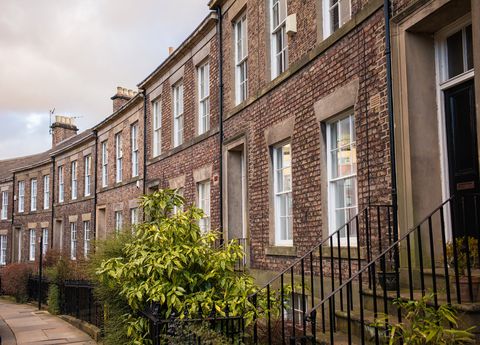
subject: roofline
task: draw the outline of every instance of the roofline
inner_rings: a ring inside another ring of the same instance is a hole
[[[143,89],[145,85],[149,82],[167,65],[176,58],[182,53],[184,49],[188,48],[189,44],[206,28],[213,22],[217,22],[217,14],[213,12],[210,12],[190,35],[181,43],[179,47],[172,52],[159,66],[142,81],[138,85],[137,83],[138,88]]]
[[[18,160],[28,158],[34,157],[42,153],[41,151],[41,153],[37,153],[29,155],[17,157],[0,160],[0,163],[4,163],[6,162]],[[44,152],[46,152],[45,150]]]
[[[90,132],[85,137],[75,140],[71,143],[66,146],[56,150],[52,150],[50,153],[50,157],[54,157],[62,153],[71,149],[76,146],[77,146],[90,139],[94,136],[94,131],[92,128],[80,133]],[[79,136],[80,134],[76,135]]]
[[[26,170],[30,170],[37,167],[47,164],[51,162],[51,158],[49,158],[38,162],[32,163],[32,164],[19,167],[16,168],[11,170],[12,173],[14,173]]]
[[[121,113],[136,102],[137,100],[142,99],[143,99],[143,94],[139,91],[137,94],[128,101],[121,107],[116,111],[107,117],[99,123],[93,127],[92,126],[92,130],[97,130],[104,125],[115,118]]]

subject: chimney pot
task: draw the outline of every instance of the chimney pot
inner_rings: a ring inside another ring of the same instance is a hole
[[[65,116],[55,115],[55,122],[51,125],[52,133],[52,147],[57,146],[61,142],[77,134],[78,129],[75,124],[73,118]]]
[[[174,51],[175,50],[174,47],[168,47],[168,52],[170,56]]]

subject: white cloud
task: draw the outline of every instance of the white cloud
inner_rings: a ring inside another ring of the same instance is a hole
[[[111,113],[111,98],[117,85],[133,88],[167,57],[167,47],[179,45],[208,13],[207,0],[178,0],[174,2],[153,0],[129,1],[97,0],[67,1],[49,0],[36,1],[25,0],[2,0],[0,15],[0,121],[0,159],[11,156],[35,153],[42,149],[48,148],[50,141],[48,134],[48,110],[56,107],[56,113],[82,117],[76,121],[81,130],[90,127]],[[10,133],[20,128],[29,130]],[[19,138],[23,144],[18,146]]]

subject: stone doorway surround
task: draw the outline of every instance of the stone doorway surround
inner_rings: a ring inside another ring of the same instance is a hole
[[[399,231],[400,235],[417,224],[420,220],[440,205],[445,197],[443,181],[444,167],[442,163],[445,153],[442,152],[443,126],[438,110],[444,104],[439,104],[437,89],[436,50],[435,34],[460,18],[470,15],[473,23],[474,59],[474,70],[480,71],[480,2],[476,0],[420,0],[415,2],[408,8],[393,17],[391,25],[393,94],[394,106],[397,170]],[[480,114],[480,86],[475,90],[477,114]],[[435,245],[439,247],[441,236],[433,236],[437,239]],[[480,85],[478,72],[475,76],[476,85]],[[480,132],[477,127],[477,137]]]

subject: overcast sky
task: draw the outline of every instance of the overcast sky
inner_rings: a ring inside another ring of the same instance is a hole
[[[117,86],[133,88],[167,57],[169,46],[176,47],[196,28],[208,13],[207,0],[133,0],[0,0],[0,159],[41,152],[50,148],[51,140],[49,133],[49,110],[54,108],[57,115],[77,116],[76,123],[81,131],[89,128],[111,113],[112,105],[110,98],[115,92]]]

